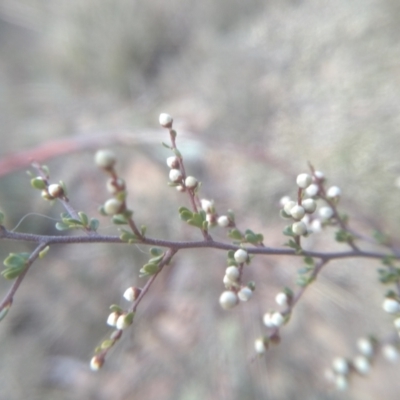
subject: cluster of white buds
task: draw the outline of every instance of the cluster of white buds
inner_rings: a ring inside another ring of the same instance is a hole
[[[294,201],[288,196],[282,197],[280,201],[282,217],[295,220],[291,226],[292,233],[297,236],[304,236],[314,232],[320,232],[324,223],[330,220],[334,215],[334,211],[329,205],[318,208],[318,219],[314,214],[317,208],[317,199],[320,193],[320,186],[324,179],[323,173],[319,171],[315,171],[312,175],[305,173],[299,174],[296,179],[296,183],[299,189],[298,199]],[[340,199],[341,191],[337,186],[332,186],[327,190],[326,195],[327,199],[336,202]]]
[[[379,346],[375,338],[369,337],[362,337],[357,340],[357,348],[359,353],[351,359],[347,359],[342,357],[337,357],[333,360],[331,368],[326,371],[326,377],[337,389],[342,391],[348,389],[349,378],[352,373],[357,373],[362,376],[366,375],[370,372],[373,359]],[[394,344],[385,344],[381,346],[381,351],[385,359],[391,362],[396,362],[399,358],[399,350]]]
[[[219,300],[220,304],[223,309],[232,309],[239,301],[246,302],[252,297],[255,286],[252,282],[246,285],[242,285],[240,281],[241,279],[241,269],[244,263],[249,262],[249,256],[246,250],[242,249],[237,249],[233,256],[235,262],[240,265],[231,265],[226,268],[223,282],[226,289],[221,295]]]
[[[286,316],[281,313],[282,312],[273,311],[272,312],[268,312],[264,314],[263,319],[263,324],[268,328],[276,328],[280,327],[285,324],[287,320]]]

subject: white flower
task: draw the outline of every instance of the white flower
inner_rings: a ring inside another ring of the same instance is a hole
[[[48,187],[48,192],[52,197],[57,198],[63,195],[64,193],[64,191],[61,185],[59,184],[50,184]]]
[[[103,207],[104,208],[104,212],[108,215],[114,215],[119,213],[120,212],[123,205],[124,204],[120,201],[114,198],[113,198],[106,201]]]
[[[201,205],[201,209],[202,208],[204,212],[208,213],[212,213],[213,212],[214,202],[209,200],[203,199],[200,200]]]
[[[292,231],[296,236],[300,236],[306,234],[307,232],[307,228],[306,224],[302,221],[299,221],[292,224]]]
[[[323,221],[326,221],[333,217],[334,213],[333,209],[331,207],[327,206],[323,207],[322,206],[319,210],[319,215]]]
[[[162,127],[167,128],[171,128],[173,123],[173,119],[171,115],[167,113],[161,113],[159,116],[159,122]]]
[[[244,302],[248,301],[252,296],[253,294],[253,292],[249,287],[245,286],[246,287],[243,287],[239,290],[238,295],[239,299]]]
[[[227,216],[223,215],[219,217],[218,216],[217,223],[220,227],[228,227],[230,223],[229,218]]]
[[[192,176],[187,176],[185,180],[185,186],[190,189],[195,188],[197,186],[198,182],[196,178]]]
[[[234,282],[238,280],[240,273],[239,269],[235,266],[230,266],[226,268],[225,274],[229,279],[230,281]]]
[[[360,355],[355,357],[352,364],[359,374],[366,375],[370,370],[370,363],[366,356]]]
[[[228,310],[233,308],[238,302],[238,298],[235,292],[231,291],[225,291],[220,295],[219,302],[220,304],[223,309]]]
[[[370,339],[362,337],[358,339],[357,344],[358,349],[362,355],[363,354],[365,356],[370,357],[373,355],[374,351],[374,347],[373,343]]]
[[[104,359],[100,358],[96,356],[95,356],[91,359],[90,363],[90,367],[92,371],[97,371],[101,368],[104,363]]]
[[[319,191],[319,186],[316,184],[312,184],[305,189],[305,192],[309,197],[313,197],[317,195]]]
[[[274,326],[279,327],[283,325],[285,321],[285,320],[284,316],[280,313],[278,312],[274,312],[271,316],[271,321]]]
[[[340,188],[336,186],[333,186],[328,189],[326,194],[327,196],[327,197],[332,199],[340,197],[341,193],[341,189]]]
[[[293,218],[299,220],[303,218],[305,214],[305,211],[303,207],[296,204],[296,205],[291,208],[290,213]]]
[[[289,201],[285,203],[283,209],[286,214],[291,215],[291,209],[298,204],[294,201],[290,200]]]
[[[347,360],[342,357],[336,357],[333,361],[332,363],[332,367],[335,372],[339,374],[344,375],[348,374],[349,370],[349,364]]]
[[[120,315],[120,314],[116,312],[111,312],[113,313],[110,313],[107,319],[107,324],[110,326],[115,327],[118,319]]]
[[[96,152],[95,157],[95,164],[99,167],[107,170],[112,169],[116,162],[116,158],[115,153],[109,150],[100,150]]]
[[[256,353],[261,354],[265,353],[265,352],[267,348],[265,344],[265,339],[263,338],[257,338],[254,343],[254,348],[256,352]]]
[[[382,309],[383,307],[384,311],[390,314],[396,314],[400,312],[400,304],[396,299],[390,298],[385,298],[383,303],[382,305]]]
[[[178,182],[182,180],[182,172],[178,169],[171,169],[169,173],[169,179],[173,182]]]
[[[288,299],[289,301],[287,294],[283,292],[281,292],[277,294],[275,298],[276,303],[281,306],[288,306]]]
[[[243,249],[238,249],[234,254],[234,258],[237,263],[243,263],[247,261],[248,257],[248,252]]]
[[[301,173],[303,174],[299,174],[296,179],[296,182],[299,187],[303,189],[307,188],[312,182],[312,176],[306,173]]]
[[[398,361],[400,356],[398,348],[390,344],[387,344],[382,347],[382,351],[384,358],[388,361],[393,362],[393,363]]]
[[[166,159],[166,162],[169,168],[174,169],[178,168],[179,166],[179,161],[178,157],[174,156],[171,156]]]
[[[310,214],[314,212],[316,209],[317,205],[315,201],[312,199],[311,198],[303,200],[301,204],[305,211],[305,212]]]

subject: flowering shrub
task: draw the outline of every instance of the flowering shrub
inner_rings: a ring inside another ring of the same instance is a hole
[[[288,256],[302,258],[305,266],[299,270],[295,288],[284,287],[275,296],[276,305],[265,311],[262,320],[265,330],[262,336],[254,338],[254,356],[264,357],[270,346],[281,342],[281,331],[290,320],[296,306],[308,288],[317,278],[322,269],[332,260],[351,258],[370,258],[382,263],[383,267],[378,270],[380,282],[390,287],[382,301],[383,311],[389,314],[393,320],[393,329],[396,334],[385,337],[366,335],[357,340],[358,355],[354,357],[334,357],[331,368],[326,371],[326,377],[333,386],[340,390],[346,389],[352,374],[368,375],[375,358],[380,354],[393,363],[399,358],[400,312],[400,269],[398,265],[400,251],[393,247],[389,238],[381,232],[376,232],[373,238],[366,237],[352,229],[349,224],[349,218],[340,211],[339,205],[342,192],[338,186],[328,186],[324,174],[309,164],[309,171],[300,173],[294,181],[294,196],[283,196],[280,202],[280,214],[285,223],[282,236],[287,238],[282,248],[270,248],[265,245],[263,235],[252,230],[239,228],[232,209],[221,214],[215,201],[201,197],[201,182],[186,172],[183,156],[177,146],[177,133],[173,128],[173,118],[168,114],[160,114],[159,124],[168,131],[170,142],[162,144],[172,152],[165,162],[168,168],[169,186],[188,198],[189,207],[181,206],[178,211],[182,221],[200,232],[202,241],[175,241],[155,239],[146,235],[146,225],[138,226],[134,213],[127,205],[128,191],[124,180],[117,172],[117,156],[109,150],[99,150],[95,156],[95,163],[108,177],[106,185],[110,198],[105,200],[99,210],[102,215],[109,217],[119,230],[119,236],[102,235],[98,233],[99,221],[72,207],[64,182],[51,183],[48,167],[34,163],[31,184],[46,201],[59,201],[65,209],[55,227],[60,231],[78,230],[81,234],[73,236],[51,236],[14,232],[3,225],[4,215],[0,213],[0,239],[32,242],[37,244],[32,252],[11,253],[4,261],[3,278],[14,281],[0,305],[0,319],[4,318],[10,309],[18,289],[33,263],[39,258],[43,258],[53,244],[90,243],[110,243],[141,244],[149,247],[149,259],[140,270],[140,276],[147,279],[143,287],[128,286],[122,296],[129,302],[129,306],[110,305],[110,314],[103,316],[112,330],[109,337],[98,345],[90,362],[90,368],[95,371],[103,366],[111,348],[115,346],[127,329],[134,329],[135,315],[142,300],[157,277],[182,249],[209,248],[217,249],[226,253],[227,266],[221,280],[220,307],[225,310],[241,307],[257,295],[257,282],[244,280],[243,272],[252,262],[253,258],[269,255]],[[342,251],[332,252],[309,251],[302,247],[302,238],[317,234],[327,227],[333,227],[336,231],[335,240],[344,246]],[[212,230],[218,226],[226,231],[227,241],[218,241],[213,238]],[[362,249],[362,243],[372,241],[380,247],[380,251],[367,251]]]

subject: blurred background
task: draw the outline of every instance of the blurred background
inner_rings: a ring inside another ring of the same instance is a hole
[[[129,201],[139,225],[147,224],[149,237],[197,241],[199,234],[179,220],[177,209],[188,204],[187,197],[166,186],[168,170],[164,160],[171,154],[159,144],[169,138],[158,125],[159,112],[168,112],[175,117],[178,140],[189,173],[202,181],[202,197],[214,199],[218,213],[234,208],[239,228],[264,233],[266,246],[281,247],[286,240],[281,233],[285,223],[278,216],[279,199],[284,195],[295,196],[295,175],[307,171],[307,161],[326,174],[330,183],[342,187],[342,210],[351,216],[351,226],[366,235],[379,228],[400,238],[397,179],[400,175],[400,23],[400,3],[395,0],[321,0],[250,0],[244,1],[140,0],[1,0],[0,5],[0,206],[9,229],[55,235],[54,225],[63,208],[44,202],[31,187],[25,171],[33,158],[50,166],[52,182],[66,181],[72,206],[94,217],[107,196],[105,179],[92,162],[96,148],[110,147],[119,155],[118,168],[129,187]],[[330,263],[296,308],[290,324],[282,330],[282,345],[272,348],[263,359],[253,359],[253,341],[264,332],[260,317],[274,305],[274,297],[283,286],[295,287],[296,271],[302,266],[300,258],[256,257],[245,273],[245,279],[256,281],[257,288],[253,300],[225,313],[218,306],[227,254],[213,250],[180,252],[174,264],[164,271],[139,307],[134,326],[125,333],[98,374],[88,370],[94,348],[110,333],[106,323],[110,303],[125,304],[122,294],[128,285],[144,285],[137,273],[149,256],[145,246],[74,245],[52,247],[46,259],[36,262],[16,296],[12,310],[0,326],[0,399],[186,400],[209,399],[397,399],[400,388],[399,370],[378,357],[368,378],[354,377],[347,394],[333,392],[322,375],[335,356],[355,356],[357,338],[371,333],[383,336],[392,330],[392,322],[380,309],[386,288],[377,283],[377,263],[362,259]],[[306,240],[307,249],[343,249],[333,241],[333,229]],[[1,242],[0,253],[3,260],[10,252],[33,250],[29,244]],[[117,229],[101,216],[100,233],[115,234]],[[0,280],[0,291],[4,294],[11,283]],[[214,237],[224,239],[222,230],[215,229]]]

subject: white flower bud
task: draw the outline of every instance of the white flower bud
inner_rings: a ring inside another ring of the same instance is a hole
[[[396,314],[400,312],[400,304],[396,299],[390,298],[385,298],[383,303],[382,306],[385,312],[389,313],[390,314]]]
[[[396,318],[393,322],[395,327],[399,332],[400,330],[400,317],[398,318]]]
[[[270,312],[266,313],[265,313],[263,317],[263,323],[266,327],[271,328],[275,327],[274,323],[272,321],[272,313],[268,313]]]
[[[101,368],[104,363],[104,359],[102,358],[97,357],[99,356],[95,356],[91,359],[90,363],[90,367],[92,371],[97,371]]]
[[[229,279],[229,280],[233,282],[237,281],[240,275],[240,273],[239,269],[235,266],[230,266],[226,268],[225,274]]]
[[[322,230],[322,224],[320,220],[318,219],[314,219],[311,223],[311,231],[315,233],[321,232]]]
[[[291,198],[289,196],[285,196],[281,198],[279,203],[281,207],[284,207],[287,202],[291,201]]]
[[[348,379],[343,375],[337,375],[335,378],[335,386],[337,390],[344,391],[348,389]]]
[[[315,201],[312,199],[311,198],[303,200],[301,204],[305,211],[305,212],[310,214],[314,212],[316,209],[317,205]]]
[[[136,300],[141,292],[141,289],[140,289],[136,287],[128,287],[130,288],[126,289],[123,295],[123,296],[126,300],[131,302]]]
[[[289,200],[291,201],[286,202],[283,208],[283,210],[284,210],[286,214],[291,215],[291,210],[295,205],[296,207],[297,203],[293,201]]]
[[[285,321],[285,320],[284,316],[280,313],[278,312],[274,312],[271,316],[271,321],[274,326],[279,327],[283,325]]]
[[[342,357],[337,357],[333,360],[332,365],[332,367],[334,371],[338,374],[345,375],[349,373],[349,364],[347,360]]]
[[[202,210],[207,213],[212,213],[213,211],[214,205],[213,201],[208,200],[204,199],[203,199],[200,200]]]
[[[303,189],[307,188],[312,182],[312,176],[306,173],[301,173],[303,174],[299,174],[296,179],[296,182],[299,187]]]
[[[334,213],[333,209],[331,207],[327,206],[323,207],[322,206],[319,210],[319,215],[323,221],[326,221],[333,217]]]
[[[166,113],[161,113],[159,116],[159,122],[162,127],[167,128],[172,128],[173,120],[172,116],[170,114]]]
[[[239,290],[238,295],[239,299],[244,302],[248,301],[252,296],[253,294],[253,292],[249,287],[245,286],[246,287],[243,287]]]
[[[113,168],[116,162],[116,157],[115,153],[109,150],[100,150],[96,152],[95,157],[95,164],[100,168],[102,168],[106,170],[109,170]]]
[[[238,249],[234,254],[234,258],[237,263],[243,263],[247,261],[248,259],[248,254],[246,250],[242,249]]]
[[[220,304],[223,309],[228,310],[233,308],[238,302],[238,298],[235,292],[231,291],[225,291],[220,295],[219,302]]]
[[[169,179],[173,182],[178,182],[182,180],[182,172],[178,169],[171,169],[169,172]]]
[[[289,301],[287,294],[283,292],[281,292],[277,294],[275,298],[276,303],[281,306],[288,306],[288,299]]]
[[[122,330],[126,328],[132,324],[132,320],[129,318],[129,314],[123,314],[119,316],[116,323],[116,327],[117,329]]]
[[[296,204],[296,205],[291,208],[290,213],[293,218],[299,220],[304,217],[305,213],[305,211],[303,207]]]
[[[178,185],[175,187],[178,192],[185,192],[185,190],[186,190],[184,186],[180,185]]]
[[[299,221],[292,224],[292,233],[293,231],[294,235],[299,236],[303,235],[307,233],[307,228],[306,224],[302,221]]]
[[[113,313],[110,313],[107,319],[107,325],[114,327],[115,327],[118,319],[120,315],[120,314],[116,312],[111,312]]]
[[[120,212],[123,205],[124,204],[120,201],[114,198],[113,198],[106,201],[103,207],[104,208],[104,212],[108,215],[114,215],[119,213]]]
[[[305,193],[310,197],[313,197],[317,195],[319,191],[319,186],[316,184],[312,184],[305,189]]]
[[[107,190],[110,194],[116,194],[116,193],[125,189],[125,184],[124,180],[119,178],[116,180],[112,178],[110,178],[107,182],[106,186]]]
[[[326,194],[327,196],[327,197],[332,199],[340,197],[341,193],[341,189],[340,188],[336,186],[333,186],[328,189]]]
[[[398,361],[400,357],[399,350],[394,346],[390,344],[387,344],[382,347],[382,352],[385,359],[390,362],[394,363]]]
[[[63,195],[64,193],[64,191],[61,185],[59,184],[52,184],[48,186],[48,192],[52,197],[57,198]]]
[[[361,355],[355,357],[352,363],[357,372],[363,375],[367,375],[370,370],[371,365],[370,364],[369,360],[365,356]]]
[[[174,156],[171,156],[166,159],[166,162],[169,168],[174,169],[175,169],[179,168],[179,161],[178,157]]]
[[[190,189],[191,189],[195,188],[198,184],[198,183],[197,179],[192,176],[187,176],[185,180],[185,186]]]
[[[314,175],[316,178],[316,179],[320,180],[320,181],[324,179],[325,177],[324,173],[320,171],[314,171]]]
[[[361,354],[362,354],[365,356],[370,357],[373,355],[374,351],[374,345],[372,341],[370,339],[366,338],[359,338],[357,342],[357,347]]]
[[[219,226],[224,228],[229,226],[230,222],[229,218],[227,216],[223,215],[219,217],[218,216],[217,223]]]
[[[265,339],[261,337],[262,338],[257,338],[254,343],[254,348],[256,352],[256,353],[261,354],[265,353],[265,352],[267,349],[267,347],[265,343]]]
[[[231,288],[234,283],[234,281],[233,281],[226,275],[224,275],[223,280],[223,282],[226,288]]]

